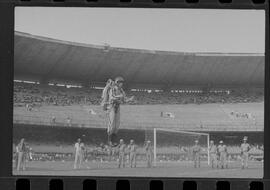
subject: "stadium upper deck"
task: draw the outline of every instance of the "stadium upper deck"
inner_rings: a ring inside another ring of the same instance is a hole
[[[84,84],[104,82],[109,78],[113,78],[119,75],[123,76],[129,85],[140,84],[146,84],[162,86],[177,86],[181,85],[190,86],[229,86],[250,85],[263,86],[264,82],[264,54],[239,54],[189,53],[169,52],[129,49],[118,48],[107,46],[96,46],[63,41],[27,34],[19,32],[15,32],[15,44],[14,68],[15,78],[34,79],[42,82],[46,82],[54,80],[79,82]]]

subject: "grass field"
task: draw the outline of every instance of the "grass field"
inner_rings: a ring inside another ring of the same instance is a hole
[[[201,168],[193,168],[193,161],[169,162],[159,162],[155,167],[151,168],[146,168],[146,162],[140,162],[137,164],[137,168],[132,168],[128,167],[119,169],[117,163],[118,162],[87,162],[83,163],[82,168],[75,170],[73,168],[73,162],[69,161],[68,162],[54,161],[32,161],[27,163],[26,171],[19,171],[13,170],[13,175],[39,175],[44,176],[48,175],[57,176],[106,176],[117,177],[121,176],[142,177],[177,177],[212,178],[263,178],[263,163],[258,161],[249,161],[249,168],[245,169],[244,170],[240,168],[240,162],[229,162],[229,169],[213,169],[208,166],[206,162],[201,162]]]

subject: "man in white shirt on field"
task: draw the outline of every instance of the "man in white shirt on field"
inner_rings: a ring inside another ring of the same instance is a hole
[[[210,163],[212,168],[216,167],[214,166],[218,167],[217,164],[218,166],[217,159],[217,149],[216,144],[215,146],[213,139],[212,141],[211,139],[209,148],[210,158]]]
[[[75,154],[74,169],[80,168],[79,169],[81,168],[81,164],[83,159],[84,148],[84,144],[82,143],[80,137],[75,144],[74,149],[75,147]]]
[[[243,142],[240,147],[241,149],[241,163],[242,169],[248,168],[248,164],[249,154],[250,146],[248,142],[247,144],[247,139],[248,139],[246,135],[243,140]]]

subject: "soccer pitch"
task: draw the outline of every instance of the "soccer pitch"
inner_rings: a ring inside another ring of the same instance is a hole
[[[235,162],[229,162],[229,169],[213,169],[207,165],[207,162],[201,162],[201,168],[193,168],[193,161],[165,162],[158,162],[156,166],[152,168],[147,168],[145,162],[138,162],[137,167],[135,168],[130,168],[127,164],[126,168],[118,168],[118,165],[116,161],[110,162],[83,162],[81,169],[73,170],[73,162],[71,161],[64,162],[60,161],[32,161],[27,163],[26,170],[22,171],[17,171],[13,167],[13,175],[33,175],[48,176],[46,175],[55,176],[97,176],[120,177],[128,177],[126,176],[135,177],[171,177],[194,178],[262,178],[263,176],[263,163],[258,161],[249,161],[249,168],[245,169],[241,169],[241,165],[239,161]]]

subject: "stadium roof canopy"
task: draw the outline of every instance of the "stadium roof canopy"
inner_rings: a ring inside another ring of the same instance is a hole
[[[181,85],[190,86],[203,86],[207,85],[217,86],[262,85],[264,84],[264,54],[258,54],[202,53],[190,53],[158,51],[118,48],[108,46],[110,45],[99,46],[83,44],[52,39],[19,32],[15,32],[14,73],[15,78],[29,78],[41,81],[70,81],[84,83],[92,82],[93,83],[104,82],[109,78],[113,78],[120,75],[124,77],[128,84],[144,84],[177,86]]]

